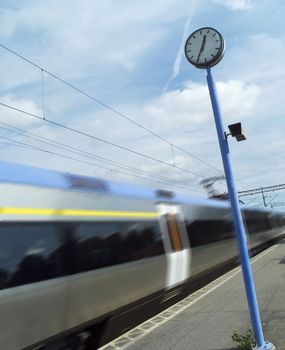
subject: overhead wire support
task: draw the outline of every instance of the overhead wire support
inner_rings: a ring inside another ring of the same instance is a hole
[[[266,207],[273,202],[273,201],[278,195],[278,193],[269,200],[269,202],[267,202],[266,197],[264,193],[273,192],[283,190],[285,189],[285,184],[278,184],[280,185],[275,185],[271,186],[256,188],[250,190],[240,191],[238,192],[238,196],[240,197],[244,196],[248,196],[257,194],[261,194],[263,203],[263,206]]]
[[[284,190],[285,188],[285,184],[281,184],[277,185],[271,186],[256,188],[252,189],[243,191],[239,191],[238,193],[239,197],[244,196],[258,194],[262,193],[275,191],[280,190]]]
[[[28,59],[15,51],[0,43],[0,47],[6,50],[23,60],[37,68],[41,70],[42,74],[45,73],[56,79],[66,85],[90,99],[119,116],[125,119],[156,137],[175,148],[181,151],[185,154],[192,158],[194,158],[199,161],[217,171],[223,174],[222,170],[205,161],[191,153],[185,150],[181,147],[171,142],[167,139],[155,132],[147,128],[133,119],[129,117],[96,98],[88,93],[72,84],[55,74],[54,74]],[[43,92],[43,76],[42,78],[42,94]],[[45,115],[43,111],[44,120],[45,119]]]

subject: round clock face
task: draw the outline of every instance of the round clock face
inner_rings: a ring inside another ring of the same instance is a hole
[[[214,29],[209,27],[198,29],[198,30],[191,34],[187,40],[185,46],[185,53],[186,57],[190,63],[199,68],[205,68],[213,66],[217,64],[222,58],[224,54],[225,45],[224,40],[222,36],[219,32]]]

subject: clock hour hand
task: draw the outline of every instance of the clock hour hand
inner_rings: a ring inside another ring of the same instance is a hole
[[[204,35],[203,38],[202,44],[197,58],[197,62],[199,62],[199,59],[201,54],[204,50],[205,45],[206,41],[206,35]]]

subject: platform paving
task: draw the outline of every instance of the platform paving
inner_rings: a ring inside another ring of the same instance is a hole
[[[244,334],[250,326],[249,316],[240,266],[226,274],[167,310],[115,340],[101,349],[108,350],[118,349],[139,350],[192,350],[196,349],[207,350],[233,350],[237,349],[231,338],[234,331]],[[252,265],[258,300],[265,339],[272,343],[280,350],[285,350],[285,239],[276,245],[269,248],[252,259]]]

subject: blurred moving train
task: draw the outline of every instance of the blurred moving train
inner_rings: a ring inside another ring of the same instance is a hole
[[[213,272],[217,268],[237,258],[237,253],[228,202],[224,201],[197,199],[164,191],[154,191],[109,181],[1,162],[0,183],[1,190],[0,211],[0,348],[5,350],[32,349],[94,349],[102,342],[129,327],[134,319],[143,314],[151,314],[157,305],[168,305],[176,295],[183,294],[194,281]],[[243,215],[248,234],[248,241],[251,249],[282,237],[285,232],[285,215],[271,210],[243,207]]]

